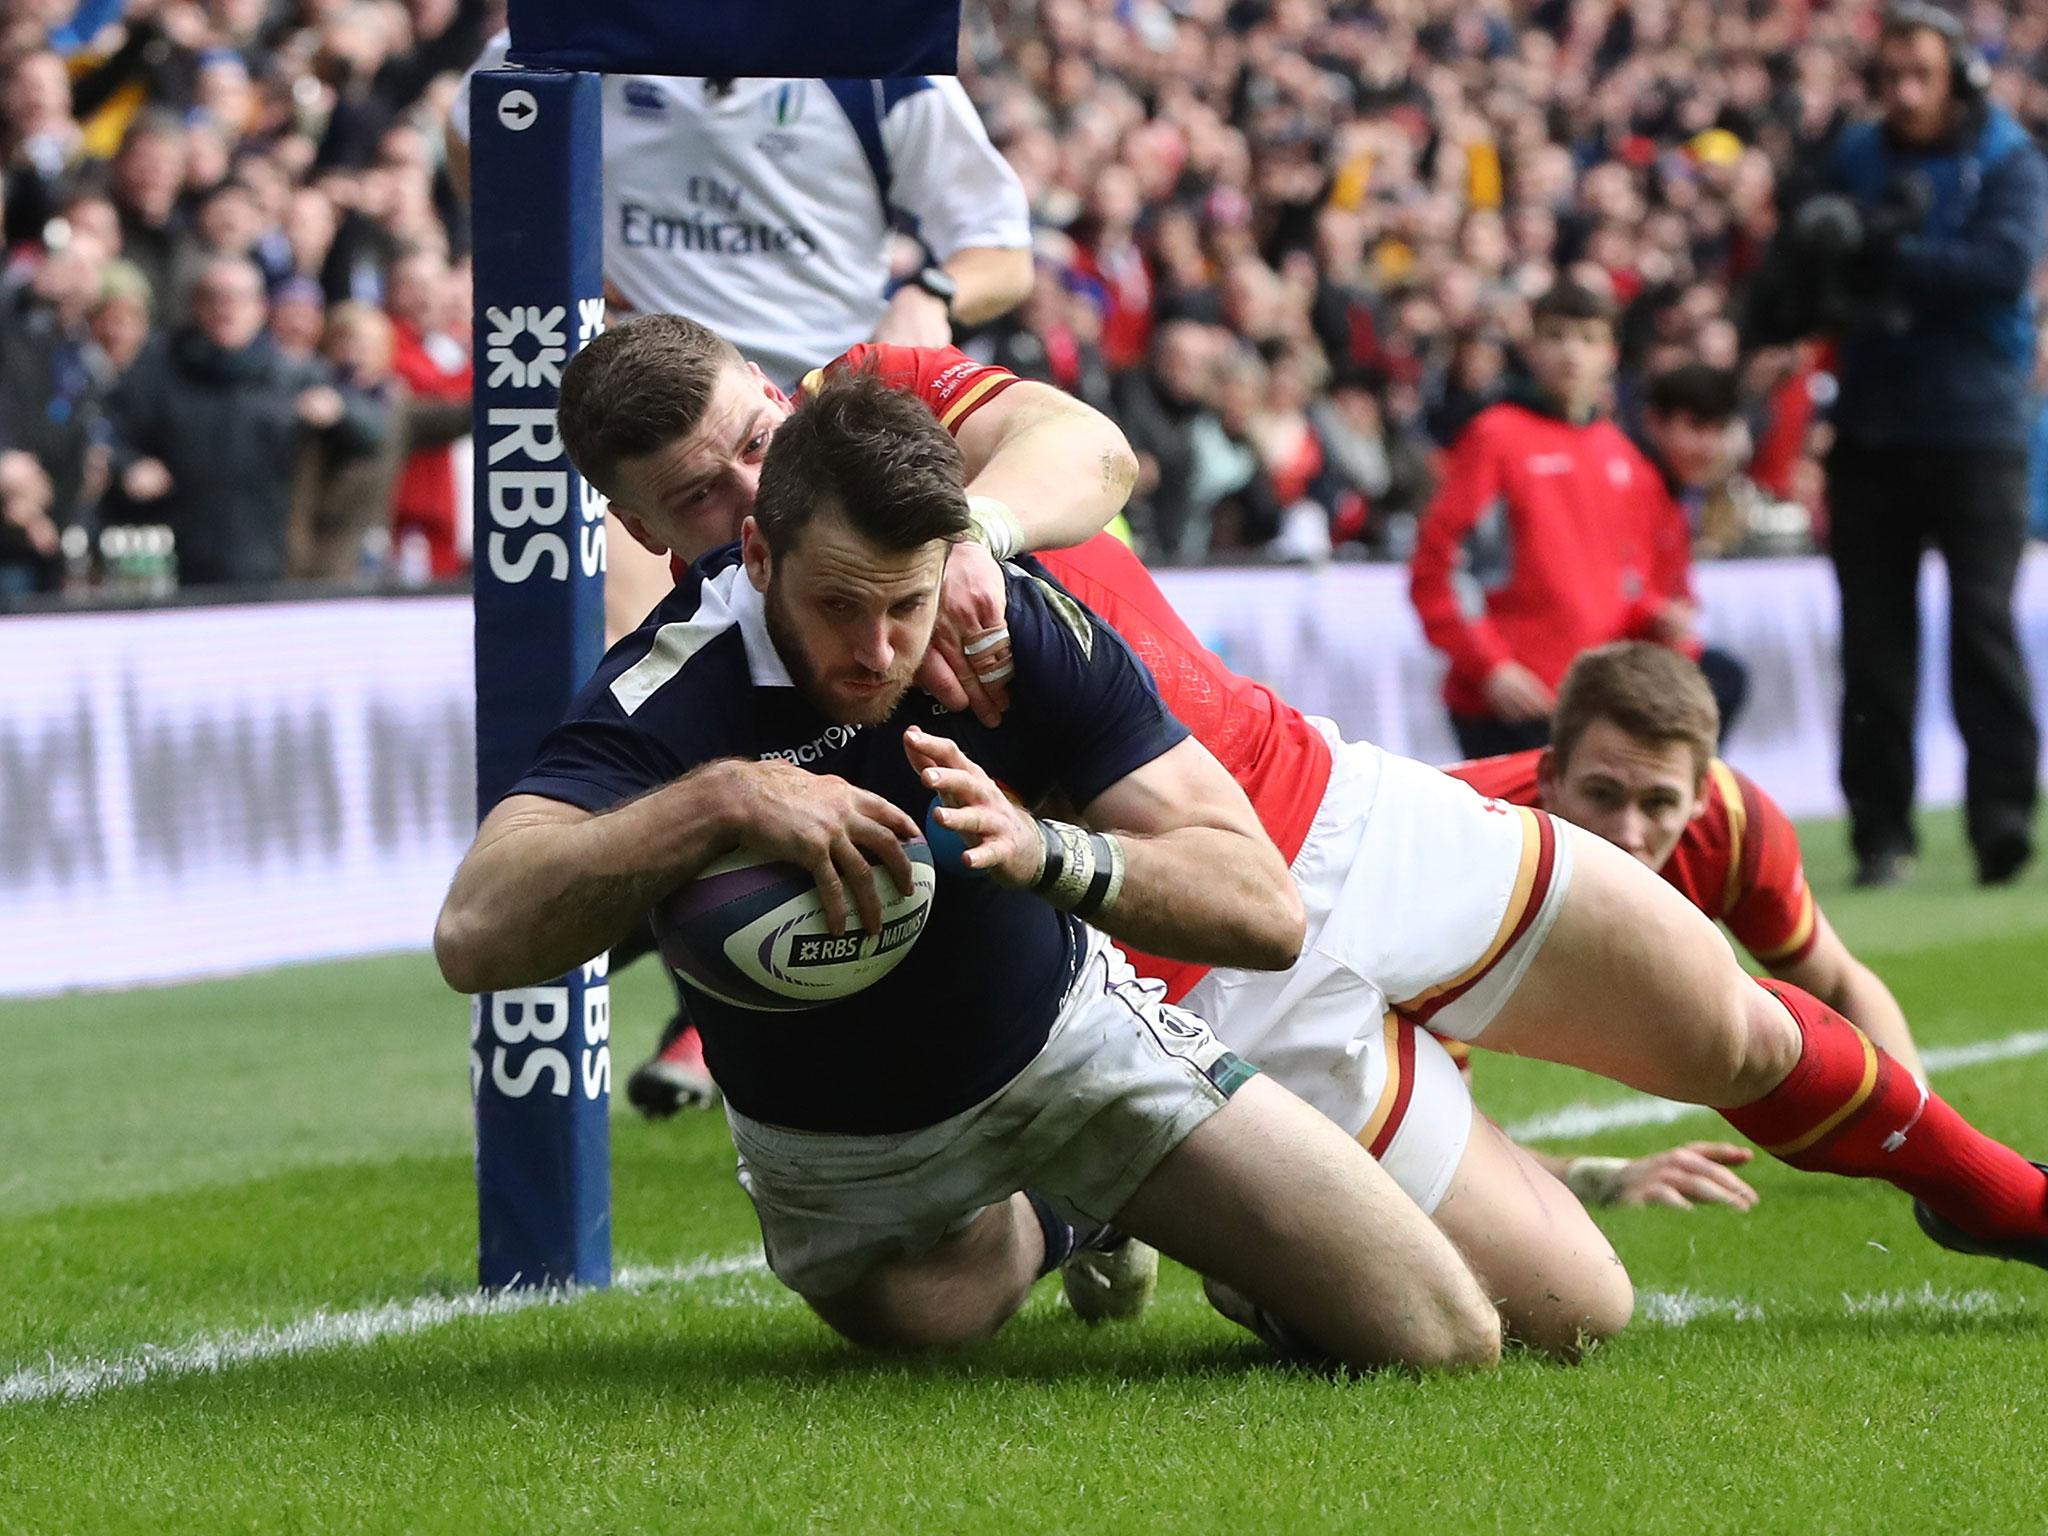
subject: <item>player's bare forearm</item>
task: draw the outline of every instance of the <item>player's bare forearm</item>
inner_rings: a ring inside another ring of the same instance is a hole
[[[1139,949],[1162,957],[1251,970],[1284,970],[1298,960],[1306,932],[1299,890],[1271,844],[1233,830],[1193,825],[1155,836],[1117,835],[1125,861],[1124,885],[1114,905],[1090,918],[1091,925]]]
[[[1301,896],[1280,850],[1272,843],[1240,787],[1201,744],[1191,736],[1098,795],[1083,811],[1090,828],[1115,835],[1123,848],[1126,870],[1123,892],[1111,908],[1091,920],[1113,936],[1160,956],[1256,970],[1286,969],[1298,958],[1306,933]]]
[[[1059,549],[1082,543],[1102,530],[1125,506],[1137,481],[1138,461],[1122,431],[1106,415],[1046,385],[1027,382],[1014,385],[964,424],[958,437],[969,468],[969,494],[994,498],[1006,504],[1017,518],[1024,550]]]
[[[950,306],[955,329],[983,324],[1011,311],[1029,295],[1034,279],[1032,253],[1028,248],[968,247],[955,252],[942,265],[958,287]]]
[[[537,796],[514,796],[492,811],[458,870],[435,929],[435,952],[446,981],[459,992],[482,992],[538,984],[568,971],[614,943],[664,895],[734,843],[722,764],[712,766],[597,817]]]
[[[1302,901],[1285,861],[1262,829],[1242,790],[1192,736],[1100,792],[1084,810],[1084,827],[1039,820],[1009,797],[951,740],[914,727],[905,732],[905,749],[922,782],[940,798],[936,823],[961,835],[963,867],[1014,889],[1037,890],[1109,934],[1158,955],[1246,969],[1283,969],[1295,963],[1306,935]],[[1123,879],[1106,878],[1092,906],[1079,898],[1111,869],[1100,861],[1121,857]],[[1052,842],[1072,843],[1054,870]],[[1111,849],[1087,831],[1115,838]]]
[[[1863,963],[1851,958],[1845,967],[1842,979],[1830,995],[1819,994],[1826,1003],[1861,1028],[1872,1041],[1908,1068],[1917,1079],[1926,1082],[1926,1073],[1904,1011],[1883,981]]]

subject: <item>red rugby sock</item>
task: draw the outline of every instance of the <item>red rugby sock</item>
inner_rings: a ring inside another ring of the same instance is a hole
[[[1768,1152],[1798,1169],[1887,1180],[1973,1236],[1992,1238],[2048,1235],[2048,1176],[2017,1153],[1978,1131],[1842,1016],[1797,987],[1766,980],[1761,984],[1786,1006],[1802,1031],[1802,1055],[1785,1082],[1754,1104],[1720,1111],[1729,1123]]]

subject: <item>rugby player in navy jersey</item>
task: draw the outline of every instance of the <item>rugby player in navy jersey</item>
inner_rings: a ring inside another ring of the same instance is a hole
[[[1603,843],[1505,805],[1445,795],[1445,777],[1347,742],[1207,654],[1119,543],[1100,538],[1038,563],[1146,658],[1173,708],[1235,776],[1296,875],[1314,931],[1304,962],[1282,977],[1186,964],[1182,954],[1138,958],[1139,972],[1170,983],[1231,1042],[1372,1145],[1409,1195],[1440,1218],[1522,1339],[1566,1356],[1625,1325],[1633,1302],[1618,1258],[1564,1187],[1474,1114],[1461,1078],[1417,1021],[1488,1046],[1583,1066],[1644,1089],[1706,1104],[1797,1168],[1889,1180],[1915,1196],[1915,1214],[1936,1242],[1961,1251],[2048,1265],[2048,1170],[1985,1137],[1839,1015],[1794,987],[1757,987],[1698,913]],[[598,337],[565,370],[560,421],[565,449],[647,547],[699,552],[754,503],[757,458],[791,407],[690,320],[647,315]],[[924,401],[966,454],[981,550],[959,550],[948,568],[925,687],[984,720],[999,716],[1009,662],[982,643],[1001,633],[1012,585],[995,556],[1056,543],[1047,518],[1100,506],[1115,477],[1091,474],[1081,422],[1052,418],[1018,432],[1029,385],[948,349],[860,348],[804,380],[806,393],[839,374],[868,373]],[[1233,1297],[1222,1310],[1275,1338],[1269,1320]],[[1368,826],[1401,839],[1398,851],[1359,847]],[[1078,1311],[1077,1273],[1093,1256],[1084,1250],[1065,1272]],[[962,657],[987,688],[979,694],[956,677]],[[1363,773],[1338,783],[1338,753]],[[1466,904],[1447,919],[1438,902]]]
[[[1285,866],[1237,785],[1161,704],[1148,675],[1115,636],[1048,582],[1016,569],[1005,574],[1013,671],[1006,717],[994,728],[909,691],[930,643],[947,552],[970,526],[959,448],[922,404],[864,375],[829,383],[779,426],[739,545],[700,559],[642,629],[611,652],[520,784],[491,812],[456,877],[435,934],[444,975],[466,992],[525,986],[583,963],[714,858],[742,845],[810,868],[829,912],[880,926],[871,861],[910,884],[903,843],[936,793],[974,872],[941,871],[927,927],[895,971],[850,998],[796,1014],[758,1013],[700,994],[698,1015],[774,1272],[848,1339],[883,1348],[956,1344],[991,1334],[1071,1245],[1073,1227],[1113,1223],[1248,1297],[1326,1355],[1349,1364],[1472,1365],[1498,1358],[1499,1317],[1456,1250],[1356,1141],[1221,1045],[1198,1017],[1159,1002],[1108,940],[1255,970],[1291,965],[1302,941],[1302,908]],[[1028,808],[1052,805],[1077,820],[1041,820]]]

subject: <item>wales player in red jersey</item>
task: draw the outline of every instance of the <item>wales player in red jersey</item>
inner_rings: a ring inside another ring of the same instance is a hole
[[[1402,1187],[1455,1238],[1521,1337],[1561,1352],[1622,1326],[1632,1301],[1617,1259],[1577,1202],[1480,1116],[1433,1033],[1585,1068],[1648,1092],[1715,1106],[1739,1130],[1794,1167],[1890,1181],[1910,1194],[1928,1233],[1949,1247],[2048,1265],[2048,1172],[1980,1133],[1840,1014],[1797,986],[1752,980],[1699,910],[1613,845],[1542,812],[1482,798],[1447,775],[1355,742],[1228,670],[1184,628],[1135,556],[1100,535],[1043,568],[1105,621],[1149,666],[1167,703],[1242,785],[1301,888],[1310,929],[1301,964],[1275,976],[1157,964],[1152,970],[1230,1043],[1373,1148]],[[677,340],[703,331],[676,317],[641,317],[590,343],[564,374],[561,419],[566,450],[641,542],[693,557],[733,534],[752,499],[749,457],[788,411],[788,402],[728,349]],[[1072,524],[1128,489],[1128,445],[1102,448],[1051,400],[1020,407],[1028,386],[952,351],[861,347],[832,366],[868,370],[922,399],[961,442],[980,547],[956,546],[946,577],[944,635],[919,679],[945,703],[1000,712],[1006,669],[1003,561],[1027,548],[1070,544]],[[645,386],[633,409],[585,418],[579,380],[624,370]],[[677,548],[677,536],[701,528],[701,548]],[[720,532],[705,489],[731,513]]]
[[[1733,938],[1771,975],[1800,987],[1851,1019],[1881,1047],[1923,1079],[1925,1075],[1906,1017],[1885,983],[1850,952],[1819,907],[1805,876],[1799,842],[1790,819],[1759,785],[1715,756],[1720,720],[1713,695],[1696,667],[1676,652],[1648,642],[1620,642],[1583,653],[1569,668],[1560,686],[1550,747],[1454,765],[1448,771],[1490,798],[1545,810],[1605,838],[1662,876],[1704,914],[1724,924]]]

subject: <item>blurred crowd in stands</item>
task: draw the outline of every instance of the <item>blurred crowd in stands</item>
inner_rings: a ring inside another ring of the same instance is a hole
[[[467,213],[442,167],[441,131],[457,79],[501,19],[481,0],[312,0],[283,6],[260,0],[15,0],[0,38],[0,153],[4,153],[6,273],[0,304],[0,590],[10,595],[92,579],[105,527],[168,527],[182,584],[458,575],[466,564],[466,462],[452,446],[469,432]]]
[[[1818,343],[1743,351],[1736,316],[1776,224],[1786,173],[1863,107],[1879,8],[1861,0],[968,0],[962,77],[1030,196],[1038,282],[1022,308],[961,344],[1110,410],[1139,447],[1145,471],[1129,519],[1143,551],[1161,560],[1405,558],[1451,441],[1522,369],[1534,299],[1565,278],[1614,305],[1621,359],[1609,404],[1623,430],[1639,432],[1654,381],[1717,375],[1738,404],[1709,472],[1684,492],[1699,553],[1802,551],[1824,537],[1829,358]],[[104,527],[169,527],[183,584],[452,577],[467,565],[468,215],[444,164],[443,132],[458,78],[503,18],[498,0],[11,0],[0,28],[0,154],[5,166],[5,272],[0,301],[0,600],[93,580]],[[1993,67],[1992,93],[2038,137],[2048,126],[2048,7],[1978,1],[1963,18]]]

